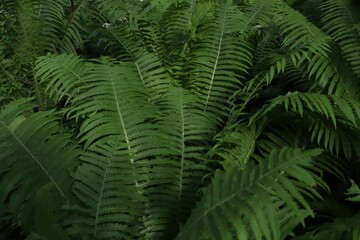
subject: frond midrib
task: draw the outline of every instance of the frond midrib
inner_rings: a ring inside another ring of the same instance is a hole
[[[85,83],[84,79],[74,71],[70,68],[61,62],[58,62],[60,65],[70,72],[79,80],[84,83]]]
[[[184,167],[185,153],[185,131],[184,112],[184,108],[183,104],[182,95],[180,91],[180,98],[179,96],[180,102],[180,108],[181,126],[181,161],[180,159],[181,164],[179,180],[179,189],[178,198],[180,202],[182,195],[183,176]]]
[[[143,75],[141,71],[140,66],[139,67],[137,60],[135,63],[136,68],[140,78],[143,85],[144,86],[146,86]]]
[[[247,29],[249,25],[251,22],[262,9],[264,5],[263,3],[257,10],[246,23],[243,30],[244,32],[246,28]]]
[[[115,102],[116,106],[117,113],[120,120],[121,127],[123,131],[125,139],[127,145],[127,149],[128,149],[130,154],[131,154],[131,150],[130,141],[128,135],[127,129],[125,125],[125,124],[120,107],[120,102],[116,92],[116,89],[113,76],[112,75],[110,70],[109,75],[109,77],[111,84],[112,89]],[[132,165],[134,163],[134,159],[132,157],[130,160]]]
[[[222,47],[222,43],[224,35],[225,25],[227,13],[227,10],[228,4],[224,4],[226,5],[224,12],[221,29],[221,33],[219,41],[219,45],[218,47],[217,54],[211,77],[209,85],[209,89],[207,95],[204,108],[204,111],[206,111],[209,101],[210,95],[212,90],[212,86],[214,81],[215,75],[217,69],[218,63],[220,56],[221,49]]]
[[[97,237],[98,218],[99,216],[100,208],[103,197],[102,197],[103,195],[105,184],[107,178],[108,170],[109,172],[109,167],[111,163],[111,160],[107,158],[108,159],[107,164],[105,170],[104,176],[102,182],[101,188],[100,189],[100,193],[98,198],[98,202],[95,215],[94,226],[94,230],[93,239],[96,239]]]
[[[69,26],[70,24],[73,20],[74,18],[75,20],[75,17],[81,8],[85,3],[86,2],[89,0],[84,0],[80,3],[73,14],[72,12],[72,15],[69,21]]]

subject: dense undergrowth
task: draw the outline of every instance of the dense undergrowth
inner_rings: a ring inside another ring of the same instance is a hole
[[[360,131],[360,3],[355,0],[308,0],[302,1],[262,0],[152,0],[136,1],[86,0],[3,0],[0,6],[0,239],[272,239],[360,239],[359,183]]]

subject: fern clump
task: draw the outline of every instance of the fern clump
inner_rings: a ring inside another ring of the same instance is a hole
[[[207,0],[157,1],[111,1],[61,0],[54,3],[47,0],[2,2],[16,20],[12,22],[14,45],[8,39],[0,43],[0,187],[0,236],[31,239],[280,239],[359,239],[359,188],[360,60],[360,6],[355,0],[293,1],[278,0],[258,1]],[[18,82],[27,86],[26,90],[3,92]]]

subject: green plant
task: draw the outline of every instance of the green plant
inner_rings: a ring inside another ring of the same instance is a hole
[[[73,1],[21,0],[16,2],[19,28],[14,56],[27,56],[27,68],[31,70],[27,76],[33,83],[32,98],[19,98],[3,106],[0,115],[0,218],[10,230],[0,228],[4,235],[17,234],[32,239],[285,239],[291,237],[299,239],[339,239],[343,237],[358,239],[360,231],[358,203],[359,129],[360,117],[358,60],[360,45],[358,5],[352,0],[308,1],[255,0],[249,1],[186,0],[180,1],[103,1],[91,0]]]

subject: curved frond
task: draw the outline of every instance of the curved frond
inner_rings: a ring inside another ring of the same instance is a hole
[[[284,37],[283,42],[284,46],[288,47],[291,57],[295,65],[297,65],[304,59],[308,56],[305,56],[310,53],[316,53],[326,55],[329,49],[329,45],[330,37],[328,36],[317,27],[306,19],[302,14],[295,10],[290,7],[284,3],[278,3],[275,9],[275,13],[277,17],[276,22],[281,28]]]
[[[89,6],[88,0],[74,1],[60,0],[55,2],[51,2],[44,0],[37,0],[33,1],[25,0],[21,0],[19,6],[20,10],[24,13],[20,22],[22,37],[20,46],[24,45],[22,51],[28,51],[25,46],[42,54],[49,52],[57,52],[76,53],[77,49],[82,49],[84,44],[84,38],[83,36],[86,31],[84,21],[86,14],[90,15],[90,13],[96,18],[96,14]]]
[[[26,98],[13,102],[0,111],[0,148],[3,150],[0,152],[1,168],[2,175],[0,179],[1,188],[0,195],[0,202],[3,204],[6,199],[10,199],[10,207],[17,218],[30,211],[31,212],[38,201],[37,194],[44,189],[52,195],[56,200],[53,204],[54,210],[49,207],[47,212],[43,214],[51,214],[51,211],[58,212],[61,205],[70,202],[72,196],[70,189],[72,182],[68,172],[71,166],[75,165],[80,152],[76,144],[71,144],[70,135],[62,132],[57,121],[58,119],[52,116],[53,111],[34,113],[29,116],[33,107]],[[45,224],[37,219],[26,218],[28,222],[23,222],[22,225],[27,231],[32,229],[34,224]]]
[[[252,157],[256,159],[266,158],[270,154],[273,149],[280,149],[284,147],[294,148],[299,147],[305,147],[302,141],[301,134],[298,130],[298,125],[294,122],[289,124],[288,121],[290,117],[288,118],[280,118],[283,122],[279,123],[275,122],[270,122],[271,124],[263,126],[260,125],[263,129],[261,133],[257,139],[255,147],[255,152]]]
[[[273,111],[278,105],[283,105],[287,111],[291,110],[298,113],[303,116],[305,109],[318,113],[325,116],[333,122],[334,126],[336,126],[336,122],[338,117],[344,116],[347,120],[356,126],[358,121],[355,119],[360,117],[360,105],[355,101],[350,99],[338,97],[334,96],[330,97],[326,95],[314,93],[302,93],[298,92],[290,93],[284,96],[279,96],[273,99],[270,103],[263,106],[256,114],[251,117],[250,123],[251,123]]]
[[[314,118],[310,118],[308,130],[311,135],[311,141],[316,142],[330,152],[338,155],[341,149],[344,153],[347,158],[350,159],[352,155],[354,150],[358,148],[357,146],[359,142],[359,138],[358,138],[355,130],[349,129],[346,125],[338,124],[336,128],[331,122],[322,119]]]
[[[338,56],[334,55],[336,54],[335,49],[334,49],[332,54],[326,56],[319,54],[315,54],[311,55],[309,61],[304,65],[307,65],[307,73],[310,78],[313,77],[318,84],[323,88],[327,89],[327,94],[335,95],[340,97],[344,97],[348,96],[355,97],[358,95],[358,87],[355,81],[352,80],[352,77],[347,70],[345,72],[341,66],[345,63],[339,63]]]
[[[203,238],[222,239],[230,239],[234,238],[241,239],[282,239],[288,234],[286,224],[294,220],[301,222],[306,216],[313,215],[305,196],[314,197],[318,195],[312,187],[320,180],[317,175],[319,174],[311,160],[320,154],[320,150],[301,151],[297,149],[289,149],[285,148],[281,150],[273,150],[268,158],[260,161],[258,166],[249,163],[242,171],[236,168],[229,169],[225,172],[218,171],[215,175],[213,182],[205,191],[203,200],[199,204],[176,239],[199,239]]]
[[[351,181],[351,185],[346,194],[347,196],[348,194],[348,196],[347,200],[350,201],[356,202],[360,202],[360,189],[358,185],[352,180]]]
[[[302,93],[296,92],[294,93],[288,93],[287,95],[277,97],[268,104],[264,105],[258,112],[251,117],[250,121],[250,125],[254,123],[259,119],[263,118],[274,112],[279,106],[283,105],[287,111],[291,111],[301,115],[301,117],[305,117],[304,121],[307,123],[311,141],[316,142],[332,153],[338,154],[341,148],[347,157],[350,158],[353,152],[357,147],[358,139],[356,135],[357,130],[355,130],[358,123],[360,107],[359,103],[350,99],[334,96],[330,96],[314,93]],[[312,114],[319,114],[323,116],[321,117]]]
[[[330,93],[336,92],[339,95],[349,91],[346,87],[346,83],[331,59],[329,56],[331,38],[315,25],[310,22],[305,16],[285,4],[278,4],[275,12],[277,13],[278,19],[275,21],[282,30],[283,42],[284,46],[287,51],[287,56],[292,63],[298,68],[305,67],[310,78],[312,75],[321,87],[328,87]]]
[[[85,84],[79,88],[79,92],[71,102],[72,106],[69,115],[78,118],[84,118],[80,128],[80,141],[84,141],[86,152],[81,158],[83,162],[74,176],[77,180],[73,190],[84,205],[71,208],[83,217],[73,219],[71,233],[75,236],[82,234],[87,237],[103,239],[124,237],[131,239],[144,235],[148,231],[152,231],[148,225],[148,213],[145,196],[154,194],[147,187],[151,185],[151,169],[156,167],[156,162],[158,158],[169,153],[166,147],[164,135],[160,130],[160,126],[158,122],[159,114],[149,100],[146,90],[133,67],[126,64],[122,64],[108,58],[104,58],[88,64],[85,75]],[[107,210],[111,205],[111,211]],[[88,182],[89,178],[94,180]],[[146,212],[146,216],[142,215]]]
[[[50,97],[55,97],[55,101],[60,101],[63,97],[67,97],[70,99],[74,97],[82,84],[85,84],[85,75],[86,65],[84,61],[73,55],[62,54],[62,55],[51,56],[41,57],[37,59],[35,70],[35,77],[39,79],[41,83],[46,83],[45,91],[49,94]]]

